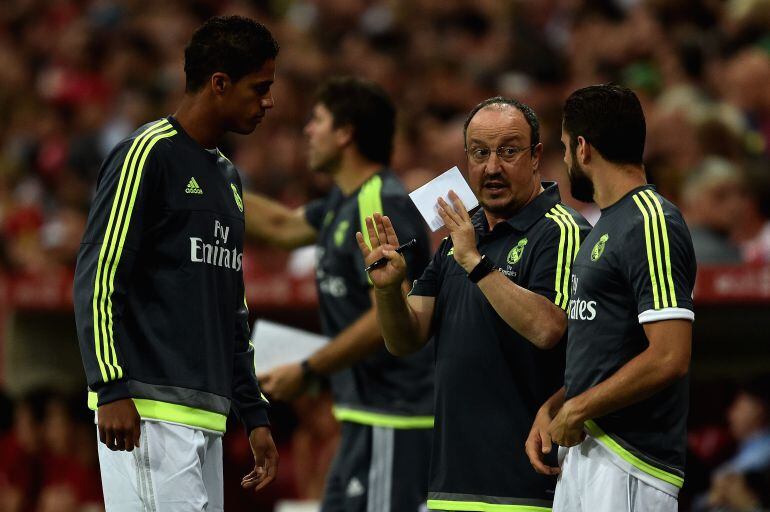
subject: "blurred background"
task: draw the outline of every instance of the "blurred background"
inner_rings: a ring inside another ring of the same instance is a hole
[[[563,199],[595,222],[598,211],[571,198],[559,141],[561,106],[572,89],[609,80],[634,88],[642,102],[649,126],[645,159],[650,182],[682,208],[692,232],[699,265],[689,427],[689,461],[680,509],[737,511],[770,508],[770,108],[770,0],[239,0],[3,0],[0,9],[0,512],[98,511],[102,509],[93,417],[85,407],[85,384],[77,347],[71,297],[73,268],[100,163],[116,143],[145,122],[173,113],[184,89],[183,49],[195,27],[212,14],[242,14],[267,24],[281,45],[274,93],[275,107],[253,135],[228,137],[221,148],[240,168],[246,186],[295,207],[326,192],[329,181],[306,170],[303,131],[315,89],[325,78],[342,72],[375,80],[391,92],[400,112],[393,166],[410,191],[454,165],[466,168],[461,128],[465,115],[478,101],[501,93],[531,104],[541,119],[545,177],[560,182]],[[274,434],[282,456],[278,480],[259,496],[248,495],[237,484],[253,463],[242,427],[232,421],[225,439],[225,481],[227,509],[270,511],[283,500],[312,500],[319,497],[338,433],[327,394],[323,392],[273,407]],[[312,249],[287,252],[248,246],[245,258],[246,289],[252,315],[318,331]]]

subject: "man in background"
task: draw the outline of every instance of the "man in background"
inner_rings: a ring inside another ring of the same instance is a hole
[[[408,279],[418,278],[429,258],[429,241],[424,222],[389,166],[395,128],[395,109],[388,95],[377,84],[353,78],[334,78],[323,85],[317,93],[312,115],[305,129],[308,140],[309,165],[312,170],[329,174],[336,184],[328,196],[293,211],[276,202],[256,194],[245,194],[247,235],[288,250],[315,242],[317,250],[316,276],[323,332],[331,341],[300,364],[281,366],[260,377],[266,392],[275,399],[290,400],[300,394],[310,380],[322,376],[330,378],[334,401],[333,413],[342,424],[341,441],[327,481],[322,506],[322,512],[414,512],[425,502],[432,428],[433,358],[429,348],[402,360],[387,353],[377,325],[371,286],[353,233],[362,229],[364,219],[382,211],[403,224],[405,241],[414,238],[417,244],[404,253],[412,266]]]
[[[699,264],[738,264],[743,261],[739,246],[731,241],[730,235],[740,226],[744,210],[744,180],[739,168],[730,161],[715,157],[709,157],[685,179],[682,192],[683,212],[689,224],[696,258]]]

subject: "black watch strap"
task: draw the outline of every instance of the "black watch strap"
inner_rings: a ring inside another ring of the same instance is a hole
[[[311,367],[308,359],[304,359],[301,363],[302,376],[304,381],[308,382],[317,379],[318,375]]]
[[[496,265],[485,255],[481,255],[483,256],[479,262],[468,275],[469,280],[474,283],[478,283],[480,280],[491,272],[497,269]]]

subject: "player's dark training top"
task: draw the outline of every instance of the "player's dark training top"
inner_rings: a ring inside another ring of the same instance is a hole
[[[206,150],[184,132],[174,118],[170,117],[141,127],[112,151],[100,170],[95,197],[78,258],[74,287],[74,301],[81,353],[90,390],[89,401],[91,408],[120,399],[132,397],[142,418],[173,422],[214,431],[223,431],[231,404],[248,429],[267,424],[266,402],[262,396],[254,373],[253,351],[249,342],[248,313],[244,297],[243,266],[244,218],[240,179],[234,165],[217,150]]]
[[[430,244],[423,220],[401,184],[391,170],[385,169],[373,176],[356,191],[346,197],[336,186],[326,198],[310,203],[306,208],[306,218],[319,232],[317,243],[317,282],[323,331],[327,336],[334,337],[353,323],[371,308],[371,284],[354,234],[360,230],[366,236],[365,218],[376,212],[389,216],[398,231],[399,239],[405,241],[415,238],[418,244],[404,252],[410,280],[421,274],[430,257]],[[364,424],[405,428],[430,428],[433,424],[433,354],[429,348],[407,357],[398,358],[389,354],[384,346],[378,351],[352,366],[332,375],[331,381],[335,404],[335,416],[340,420]]]
[[[692,294],[696,272],[696,263],[689,231],[677,207],[658,194],[652,186],[647,185],[633,190],[616,203],[602,210],[601,217],[580,250],[573,267],[569,308],[566,387],[568,399],[607,379],[626,363],[649,347],[642,323],[674,319],[694,320]],[[676,489],[682,487],[686,442],[686,422],[688,406],[688,381],[685,377],[647,399],[587,423],[587,430],[606,448],[619,464],[646,481]]]
[[[540,350],[514,330],[499,316],[477,285],[468,280],[466,271],[454,260],[452,238],[447,238],[440,246],[422,277],[415,284],[411,294],[436,298],[433,324],[436,355],[436,423],[432,455],[428,505],[429,509],[475,511],[504,509],[550,510],[556,483],[555,477],[540,475],[533,470],[524,451],[524,444],[538,409],[563,383],[565,342],[550,350]],[[500,271],[518,285],[543,296],[565,310],[568,304],[568,286],[571,264],[590,226],[579,213],[561,204],[557,184],[544,182],[544,191],[506,222],[499,223],[490,231],[484,212],[480,210],[472,217],[479,251],[500,267]],[[550,464],[556,465],[555,449]]]

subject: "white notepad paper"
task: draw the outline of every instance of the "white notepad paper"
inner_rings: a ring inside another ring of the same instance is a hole
[[[255,322],[251,338],[254,350],[255,371],[257,375],[263,374],[281,365],[300,362],[309,357],[328,342],[328,337],[261,319]]]
[[[444,223],[437,211],[437,202],[439,197],[443,198],[448,204],[452,204],[448,196],[449,191],[453,190],[459,197],[469,212],[480,204],[456,165],[429,182],[410,193],[409,196],[433,232],[441,228]]]

